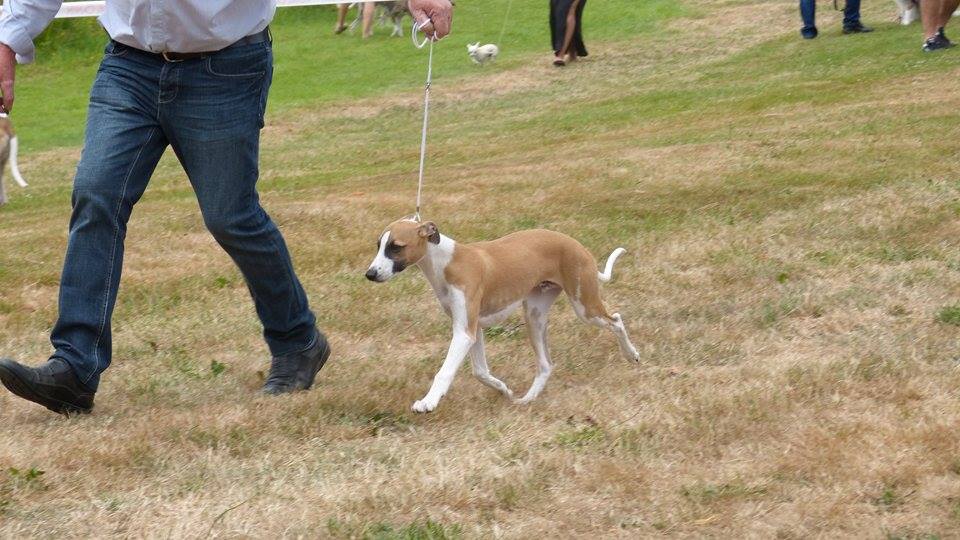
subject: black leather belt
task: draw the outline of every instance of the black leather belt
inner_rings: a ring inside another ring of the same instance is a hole
[[[170,52],[155,53],[148,51],[137,50],[143,53],[158,56],[169,62],[181,62],[187,60],[204,58],[215,54],[223,50],[238,46],[255,44],[272,41],[272,36],[268,27],[257,33],[246,36],[226,47],[217,51],[195,52],[184,53]]]

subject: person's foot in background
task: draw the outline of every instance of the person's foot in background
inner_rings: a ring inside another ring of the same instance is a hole
[[[801,28],[800,32],[803,39],[815,39],[818,35],[818,31],[816,27],[808,27],[804,26],[806,27]]]
[[[931,52],[952,47],[953,47],[953,43],[945,36],[944,28],[940,27],[935,35],[925,41],[922,48],[923,52]]]
[[[861,22],[857,21],[853,23],[848,25],[844,25],[843,30],[843,34],[864,33],[872,32],[873,28],[865,26]]]
[[[953,14],[960,6],[960,0],[922,0],[920,4],[921,16],[925,40],[922,47],[923,52],[929,52],[949,48],[953,45],[944,33],[944,28],[949,22]]]

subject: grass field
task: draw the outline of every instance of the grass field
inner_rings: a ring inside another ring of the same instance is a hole
[[[416,269],[384,285],[369,284],[362,276],[382,226],[413,209],[425,55],[403,40],[333,37],[330,9],[293,9],[277,17],[277,70],[262,153],[263,203],[281,226],[334,355],[313,391],[274,400],[256,394],[269,361],[246,290],[234,266],[204,230],[189,184],[173,158],[167,155],[130,224],[126,264],[114,325],[115,363],[104,377],[94,415],[64,419],[0,393],[0,537],[322,537],[349,538],[714,537],[960,538],[960,166],[957,161],[960,53],[921,54],[919,29],[894,26],[892,2],[866,3],[865,19],[877,33],[842,37],[838,15],[821,5],[820,39],[800,41],[795,2],[730,0],[590,2],[586,10],[589,59],[560,71],[548,65],[545,5],[516,3],[500,63],[480,69],[468,63],[463,45],[497,38],[506,1],[459,1],[453,36],[438,46],[425,203],[426,216],[459,241],[489,239],[520,228],[547,227],[576,236],[599,258],[620,244],[628,249],[604,295],[623,314],[642,356],[639,366],[624,363],[611,336],[577,321],[565,300],[556,306],[550,331],[557,368],[541,399],[526,407],[513,406],[463,370],[436,412],[421,417],[408,409],[427,389],[449,342],[448,323]],[[85,96],[103,38],[78,22],[67,38],[46,37],[38,65],[21,70],[15,117],[23,138],[22,170],[33,185],[0,210],[0,352],[34,364],[46,358],[66,237],[71,177],[79,152]],[[535,362],[519,318],[486,334],[492,371],[519,393],[532,381]]]

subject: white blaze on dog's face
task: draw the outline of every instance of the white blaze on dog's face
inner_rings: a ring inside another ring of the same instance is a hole
[[[440,244],[440,234],[436,226],[433,222],[420,223],[410,219],[403,219],[393,223],[382,233],[377,243],[378,252],[365,275],[369,280],[377,282],[385,282],[408,267],[417,263],[426,255],[428,244]]]

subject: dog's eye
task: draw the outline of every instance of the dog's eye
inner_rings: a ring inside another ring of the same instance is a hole
[[[387,247],[388,251],[394,252],[398,251],[402,249],[402,246],[399,245],[393,242],[391,242]]]

